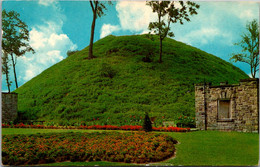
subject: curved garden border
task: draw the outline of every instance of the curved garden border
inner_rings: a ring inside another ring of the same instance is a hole
[[[53,133],[45,134],[23,135],[3,135],[3,141],[2,156],[3,164],[8,165],[27,165],[49,163],[67,161],[102,161],[121,162],[130,163],[141,163],[156,162],[168,159],[174,155],[175,149],[174,145],[178,142],[166,134],[139,132],[124,133],[114,132],[77,133],[70,133]]]

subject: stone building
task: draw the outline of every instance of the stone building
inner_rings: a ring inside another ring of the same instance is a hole
[[[258,132],[259,128],[259,79],[242,79],[239,84],[234,85],[230,85],[226,82],[222,83],[218,86],[213,86],[209,83],[195,85],[195,99],[196,121],[196,125],[198,129],[205,130],[220,130],[229,131],[252,132]]]
[[[18,94],[16,93],[2,93],[2,123],[7,123],[11,121],[14,121],[17,116],[17,111],[18,107],[17,106]]]

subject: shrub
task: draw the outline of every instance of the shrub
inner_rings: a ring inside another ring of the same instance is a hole
[[[186,116],[180,115],[178,119],[178,121],[177,126],[180,127],[185,127],[194,128],[195,126],[195,118],[193,117]]]
[[[143,126],[144,131],[148,132],[152,131],[152,125],[151,121],[147,112],[145,114]]]
[[[67,54],[68,57],[72,55],[77,52],[79,51],[77,50],[73,51],[69,50],[68,49]]]
[[[116,71],[108,64],[107,63],[103,63],[101,66],[100,72],[101,74],[101,76],[105,77],[112,78],[116,75]]]

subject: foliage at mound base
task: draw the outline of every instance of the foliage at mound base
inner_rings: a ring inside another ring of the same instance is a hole
[[[3,164],[8,165],[24,165],[37,164],[67,161],[67,160],[74,161],[105,161],[133,163],[141,163],[161,161],[166,159],[174,155],[176,140],[169,136],[164,134],[147,133],[143,132],[133,133],[114,133],[57,133],[51,134],[19,135],[3,135],[3,148],[2,152],[3,160]]]
[[[145,35],[136,35],[134,36],[108,36],[98,41],[94,45],[94,54],[96,58],[91,60],[87,59],[88,51],[88,47],[71,55],[62,61],[49,68],[16,90],[19,95],[18,103],[19,107],[19,120],[25,120],[38,119],[61,124],[86,122],[94,124],[123,125],[140,124],[145,112],[148,112],[150,117],[157,116],[156,120],[160,125],[163,120],[174,121],[181,115],[194,117],[195,113],[194,98],[194,84],[205,81],[217,84],[222,81],[229,81],[229,83],[237,83],[241,78],[249,78],[244,72],[231,64],[215,56],[188,45],[182,43],[169,38],[163,40],[163,63],[158,63],[159,43],[157,38],[150,39]]]

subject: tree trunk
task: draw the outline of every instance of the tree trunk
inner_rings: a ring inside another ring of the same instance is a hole
[[[16,88],[18,88],[18,85],[16,73],[15,64],[13,54],[11,54],[12,63],[13,67],[14,75],[15,80]]]
[[[96,0],[95,8],[93,14],[93,19],[91,29],[91,34],[89,48],[89,54],[88,58],[90,59],[94,58],[93,53],[93,45],[94,35],[95,25],[97,13],[97,5],[98,5]]]
[[[251,76],[253,78],[255,78],[255,72],[254,68],[252,64],[253,62],[251,60],[250,64]]]
[[[160,38],[160,45],[159,58],[159,63],[162,63],[162,38]]]
[[[252,75],[252,78],[255,78],[256,72],[256,71],[255,67],[254,67]]]
[[[163,27],[159,28],[159,37],[160,43],[159,50],[160,48],[159,53],[159,63],[162,63],[162,40],[163,40],[161,31],[163,30],[161,28]],[[158,2],[159,6],[158,19],[159,25],[163,24],[161,22],[161,16],[162,18],[161,11],[162,13],[161,8],[160,4],[161,6],[160,2]]]
[[[250,68],[254,70],[253,71],[252,77],[255,78],[256,78],[257,69],[258,65],[257,60],[258,62],[258,56],[256,56],[253,61],[252,64],[254,64],[250,66],[252,67]],[[252,71],[252,70],[251,70],[251,71]]]
[[[9,79],[8,72],[6,72],[6,81],[8,89],[8,93],[10,93],[10,86]]]

